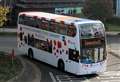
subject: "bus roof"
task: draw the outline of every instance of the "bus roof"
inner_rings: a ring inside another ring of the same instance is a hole
[[[51,19],[53,19],[58,22],[62,21],[71,23],[78,22],[89,22],[87,21],[91,22],[89,21],[93,22],[94,21],[95,23],[95,20],[86,19],[82,18],[74,17],[70,16],[60,15],[50,13],[42,12],[34,12],[30,11],[32,12],[23,12],[19,13],[19,15],[26,14],[24,15],[32,17],[37,16],[39,18],[43,17],[50,20]]]

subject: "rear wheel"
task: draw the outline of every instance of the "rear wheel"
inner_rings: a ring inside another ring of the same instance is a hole
[[[28,50],[28,54],[29,58],[33,59],[33,50],[31,48]]]

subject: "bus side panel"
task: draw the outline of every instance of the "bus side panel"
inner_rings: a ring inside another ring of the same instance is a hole
[[[56,60],[55,56],[50,53],[39,49],[33,48],[34,54],[34,58],[41,61],[52,65],[56,67],[57,67],[57,62],[56,64],[57,58]]]
[[[65,63],[66,71],[74,74],[77,74],[79,70],[78,67],[79,69],[79,63],[74,62],[71,60],[69,60]]]

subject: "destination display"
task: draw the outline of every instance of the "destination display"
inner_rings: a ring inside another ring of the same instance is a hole
[[[104,40],[99,38],[94,38],[90,39],[82,39],[82,41],[81,42],[83,47],[89,47],[102,46],[104,44]]]

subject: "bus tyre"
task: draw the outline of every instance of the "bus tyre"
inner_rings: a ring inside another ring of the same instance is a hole
[[[58,63],[58,69],[62,70],[63,72],[65,69],[63,60],[59,60]]]
[[[33,59],[33,50],[31,48],[28,50],[28,54],[29,58]]]

